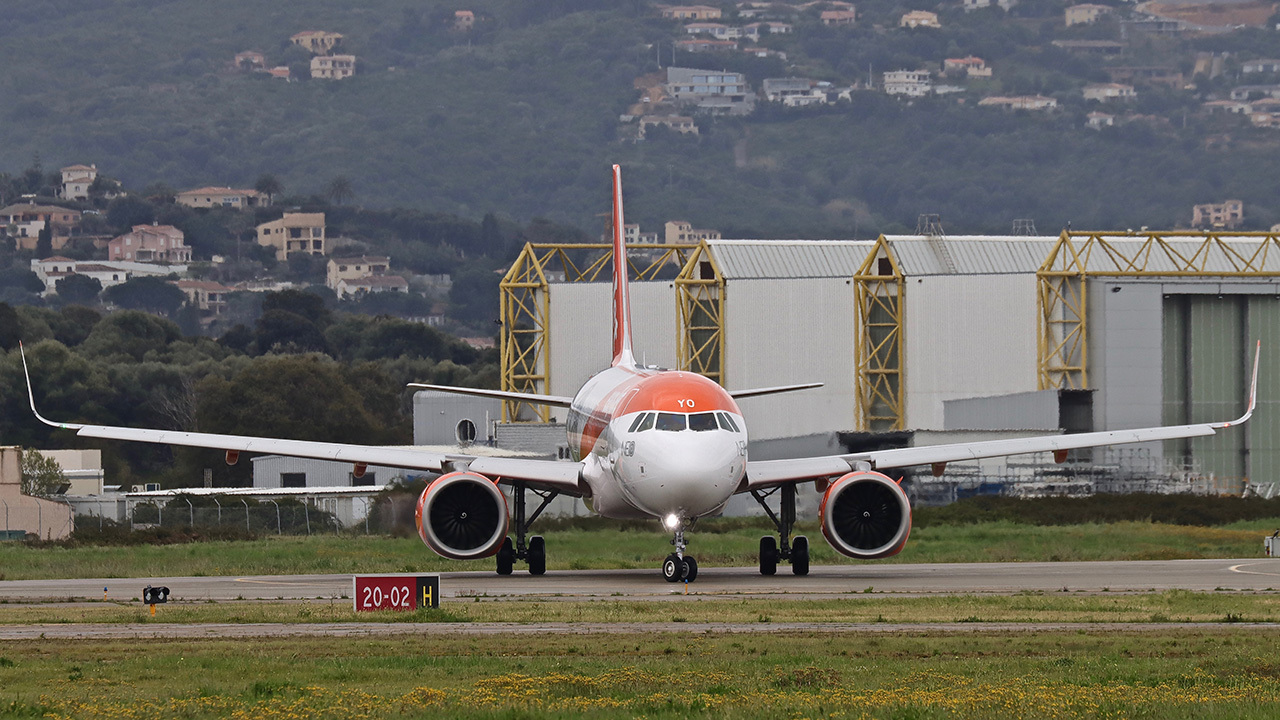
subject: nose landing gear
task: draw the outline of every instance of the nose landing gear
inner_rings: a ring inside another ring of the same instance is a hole
[[[696,560],[691,556],[685,555],[686,542],[684,536],[684,531],[682,527],[678,527],[674,532],[672,543],[676,548],[676,552],[672,553],[665,558],[662,567],[663,578],[668,582],[678,582],[682,580],[690,582],[696,579],[698,572],[698,566]]]

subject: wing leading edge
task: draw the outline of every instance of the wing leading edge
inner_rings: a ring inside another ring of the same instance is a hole
[[[44,417],[36,409],[32,387],[23,349],[22,356],[30,405],[37,419],[50,426],[74,431],[82,437],[164,444],[239,452],[273,454],[295,457],[439,472],[449,472],[465,468],[497,479],[525,481],[533,485],[575,495],[586,495],[590,492],[581,478],[582,463],[518,458],[488,457],[465,454],[449,454],[404,447],[388,447],[246,436],[54,422]]]
[[[1256,349],[1246,412],[1241,417],[1230,421],[1013,439],[962,443],[787,460],[749,461],[743,491],[782,484],[835,476],[859,469],[886,469],[946,463],[1037,452],[1063,452],[1074,449],[1214,435],[1218,430],[1240,425],[1248,421],[1257,406],[1257,382],[1261,342]]]

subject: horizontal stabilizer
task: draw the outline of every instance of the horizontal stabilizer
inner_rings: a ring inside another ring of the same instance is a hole
[[[750,389],[728,391],[731,397],[737,399],[802,390],[820,387],[824,384],[816,381],[815,383],[810,383]]]
[[[459,394],[508,400],[559,407],[570,407],[573,398],[568,397],[485,389],[470,388],[416,383],[409,383],[408,387]]]

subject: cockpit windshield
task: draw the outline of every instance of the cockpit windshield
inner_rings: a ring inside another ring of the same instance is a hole
[[[662,431],[681,431],[686,429],[687,425],[687,416],[683,414],[673,413],[658,413],[656,421],[656,429]]]
[[[717,420],[713,412],[701,413],[689,415],[689,426],[691,430],[702,432],[703,431],[709,431],[718,429]]]
[[[676,432],[687,430],[701,432],[721,429],[740,433],[738,426],[728,414],[723,412],[709,412],[690,414],[659,412],[640,413],[633,421],[628,432],[633,433],[642,432],[654,429],[661,431]]]

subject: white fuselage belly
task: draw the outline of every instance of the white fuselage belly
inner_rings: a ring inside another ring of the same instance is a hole
[[[620,519],[677,516],[687,520],[718,512],[742,483],[746,462],[746,432],[741,413],[726,392],[710,381],[694,374],[612,366],[589,380],[574,399],[567,421],[570,449],[584,463],[583,476],[592,491],[592,508],[602,516]],[[663,416],[668,429],[659,429],[651,422],[639,429],[631,430],[646,414]],[[673,431],[670,425],[677,420],[687,427]]]

